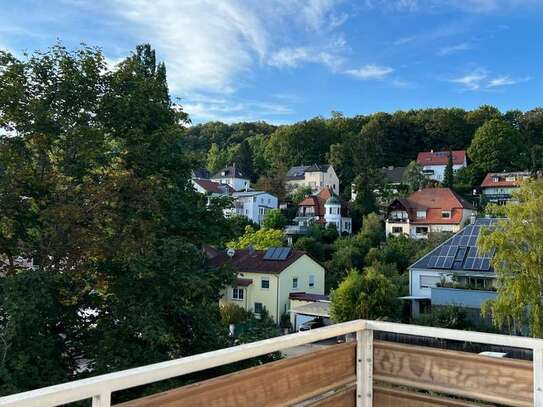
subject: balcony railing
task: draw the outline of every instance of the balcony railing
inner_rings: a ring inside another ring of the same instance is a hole
[[[529,338],[373,321],[358,320],[289,335],[95,377],[8,396],[0,399],[0,406],[52,406],[91,398],[93,407],[110,406],[112,392],[147,384],[322,340],[356,332],[356,341],[330,346],[322,350],[282,360],[124,403],[125,407],[138,407],[156,405],[207,405],[230,406],[281,405],[340,406],[462,406],[473,405],[458,398],[516,406],[532,406],[543,407],[543,340]],[[373,331],[387,332],[460,341],[530,349],[533,353],[533,362],[484,356],[471,353],[392,343],[373,340]]]

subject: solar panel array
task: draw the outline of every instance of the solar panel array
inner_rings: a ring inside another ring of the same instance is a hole
[[[274,247],[268,249],[264,256],[264,260],[282,261],[283,260],[287,259],[291,251],[291,248],[287,247]]]
[[[426,256],[413,265],[413,268],[426,268],[445,269],[462,270],[489,271],[491,267],[491,260],[494,254],[494,250],[487,252],[480,251],[477,247],[477,240],[482,229],[491,227],[498,219],[484,218],[482,219],[477,219],[475,223],[467,226],[444,243],[435,249]]]

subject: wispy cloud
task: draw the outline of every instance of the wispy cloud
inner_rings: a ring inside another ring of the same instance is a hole
[[[475,91],[516,85],[520,83],[525,82],[531,79],[530,77],[518,78],[513,78],[509,75],[504,75],[491,78],[489,72],[483,68],[478,68],[460,77],[449,80],[449,82],[455,83],[461,85],[463,90]]]
[[[470,43],[464,42],[462,43],[450,46],[440,48],[436,53],[437,56],[441,56],[442,57],[446,56],[460,52],[472,49],[472,45]]]
[[[411,12],[414,11],[427,12],[444,11],[452,8],[471,13],[483,13],[495,11],[501,9],[534,5],[541,5],[540,0],[366,0],[366,5],[371,8],[381,8],[385,10],[407,11]]]
[[[274,102],[245,100],[237,100],[234,98],[226,97],[221,99],[199,94],[195,94],[183,101],[183,107],[185,111],[189,113],[194,123],[219,120],[224,122],[231,123],[243,121],[255,121],[265,119],[271,123],[283,123],[288,122],[287,118],[295,112],[286,104]]]
[[[482,68],[477,68],[471,72],[460,77],[456,78],[450,80],[450,82],[458,84],[462,86],[464,90],[473,90],[471,91],[477,90],[481,88],[481,84],[488,76],[486,70]]]
[[[277,67],[297,67],[304,63],[319,63],[327,66],[335,70],[339,66],[340,66],[343,60],[340,56],[326,51],[320,51],[307,47],[298,47],[294,48],[283,48],[273,53],[268,62],[271,65]]]
[[[489,88],[495,88],[515,85],[530,80],[530,77],[528,77],[517,79],[512,78],[508,75],[504,75],[506,76],[501,76],[490,80],[487,86]]]
[[[369,64],[359,68],[355,69],[344,70],[344,73],[352,76],[358,79],[365,80],[382,80],[394,72],[394,69],[390,67],[371,64]]]

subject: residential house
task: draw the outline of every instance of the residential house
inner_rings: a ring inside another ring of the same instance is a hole
[[[299,188],[306,187],[311,188],[312,193],[316,193],[326,187],[330,187],[336,194],[339,194],[340,190],[338,177],[332,165],[315,164],[308,166],[298,166],[292,167],[288,170],[286,186],[289,191],[293,191]]]
[[[469,219],[476,215],[476,210],[474,206],[462,198],[449,188],[426,188],[413,193],[407,198],[398,198],[392,201],[388,207],[386,221],[386,235],[406,235],[414,239],[427,238],[430,233],[441,232],[457,232],[464,226]]]
[[[525,171],[523,172],[512,172],[492,173],[488,173],[485,177],[481,185],[481,196],[485,201],[500,204],[505,204],[512,200],[512,193],[521,186],[521,184],[532,177],[530,172]]]
[[[420,152],[417,157],[417,162],[422,168],[425,175],[431,180],[443,182],[444,178],[445,169],[447,165],[449,154],[452,154],[453,167],[453,171],[456,171],[467,166],[467,156],[465,150],[451,151],[436,151],[431,150],[430,152]]]
[[[233,165],[222,169],[215,174],[211,177],[211,181],[216,182],[222,184],[226,184],[230,186],[237,191],[246,191],[250,189],[250,179],[242,174],[240,170],[239,170],[234,163]]]
[[[217,197],[228,196],[232,195],[235,191],[231,186],[227,184],[223,184],[216,182],[214,182],[208,179],[204,179],[192,178],[192,184],[196,191],[202,194],[208,195],[212,197]]]
[[[464,307],[471,319],[478,319],[481,306],[485,301],[496,298],[495,286],[496,274],[492,267],[491,262],[494,252],[484,253],[477,248],[477,241],[482,229],[491,227],[499,219],[485,218],[479,218],[417,261],[409,267],[410,287],[410,297],[403,297],[411,301],[411,308],[413,316],[426,312],[430,306],[437,306],[456,305]]]
[[[221,304],[233,303],[259,316],[265,308],[273,320],[279,323],[281,316],[289,311],[289,297],[291,293],[303,291],[308,294],[324,295],[325,269],[311,257],[303,252],[286,248],[280,247],[261,251],[248,249],[222,252],[210,259],[210,266],[215,267],[223,266],[231,267],[236,274],[236,280],[234,284],[226,286],[222,294]]]
[[[233,192],[232,196],[234,199],[234,208],[229,212],[245,216],[255,223],[260,224],[264,221],[266,215],[269,211],[278,207],[278,198],[270,193],[262,191],[248,191],[244,192]]]
[[[194,179],[200,179],[209,180],[210,178],[210,174],[208,170],[204,168],[199,168],[201,169],[193,169],[192,171],[191,178]]]
[[[352,220],[348,215],[348,208],[347,203],[339,198],[334,192],[331,187],[325,187],[318,193],[307,197],[299,203],[297,217],[294,219],[295,225],[286,226],[285,233],[289,236],[308,233],[309,227],[314,223],[319,223],[327,226],[334,225],[340,234],[352,234]]]

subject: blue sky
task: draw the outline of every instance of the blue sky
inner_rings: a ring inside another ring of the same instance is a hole
[[[469,109],[485,104],[495,105],[504,111],[513,108],[526,110],[543,105],[543,0],[156,0],[76,0],[20,1],[0,0],[0,46],[20,55],[25,50],[45,49],[59,39],[68,47],[77,47],[80,42],[101,47],[112,65],[123,58],[139,43],[149,42],[156,48],[159,58],[166,62],[171,92],[191,115],[193,122],[263,120],[278,124],[306,119],[319,115],[328,116],[333,109],[349,115],[430,107],[461,107]]]

